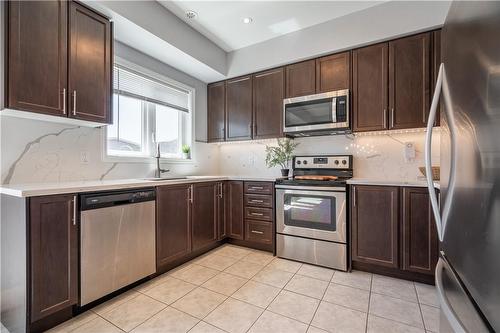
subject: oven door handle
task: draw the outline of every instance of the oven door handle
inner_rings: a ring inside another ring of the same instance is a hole
[[[279,190],[299,191],[303,191],[330,192],[346,192],[346,187],[344,186],[303,186],[281,185],[275,185],[275,189],[278,191]]]

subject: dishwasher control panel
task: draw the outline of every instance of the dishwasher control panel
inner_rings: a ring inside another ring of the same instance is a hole
[[[152,187],[147,189],[122,190],[116,191],[102,192],[80,195],[80,211],[101,208],[122,205],[154,200],[156,197],[156,192]]]

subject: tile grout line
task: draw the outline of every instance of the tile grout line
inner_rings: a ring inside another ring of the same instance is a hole
[[[367,311],[366,315],[365,332],[367,333],[368,331],[368,322],[370,314],[370,307],[372,291],[372,287],[374,278],[373,274],[371,274],[370,281],[370,287],[369,294]]]
[[[425,332],[427,330],[424,319],[423,314],[421,307],[420,301],[417,290],[414,282],[413,284],[414,290],[417,298],[418,308],[419,306],[420,318]]]

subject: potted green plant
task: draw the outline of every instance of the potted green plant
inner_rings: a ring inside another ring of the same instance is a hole
[[[188,145],[182,145],[181,149],[183,154],[183,158],[186,159],[190,159],[190,146]]]
[[[277,166],[281,166],[281,173],[283,177],[287,177],[289,173],[289,161],[292,159],[294,150],[298,145],[298,143],[294,143],[292,139],[289,138],[277,139],[277,146],[266,146],[266,164],[269,168]]]

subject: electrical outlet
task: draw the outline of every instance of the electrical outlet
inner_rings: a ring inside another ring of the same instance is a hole
[[[85,151],[81,151],[80,154],[80,163],[85,165],[89,164],[90,159],[90,155],[89,152]]]
[[[410,163],[414,161],[415,159],[416,153],[414,144],[411,142],[407,142],[405,143],[404,154],[405,162],[408,163]]]

